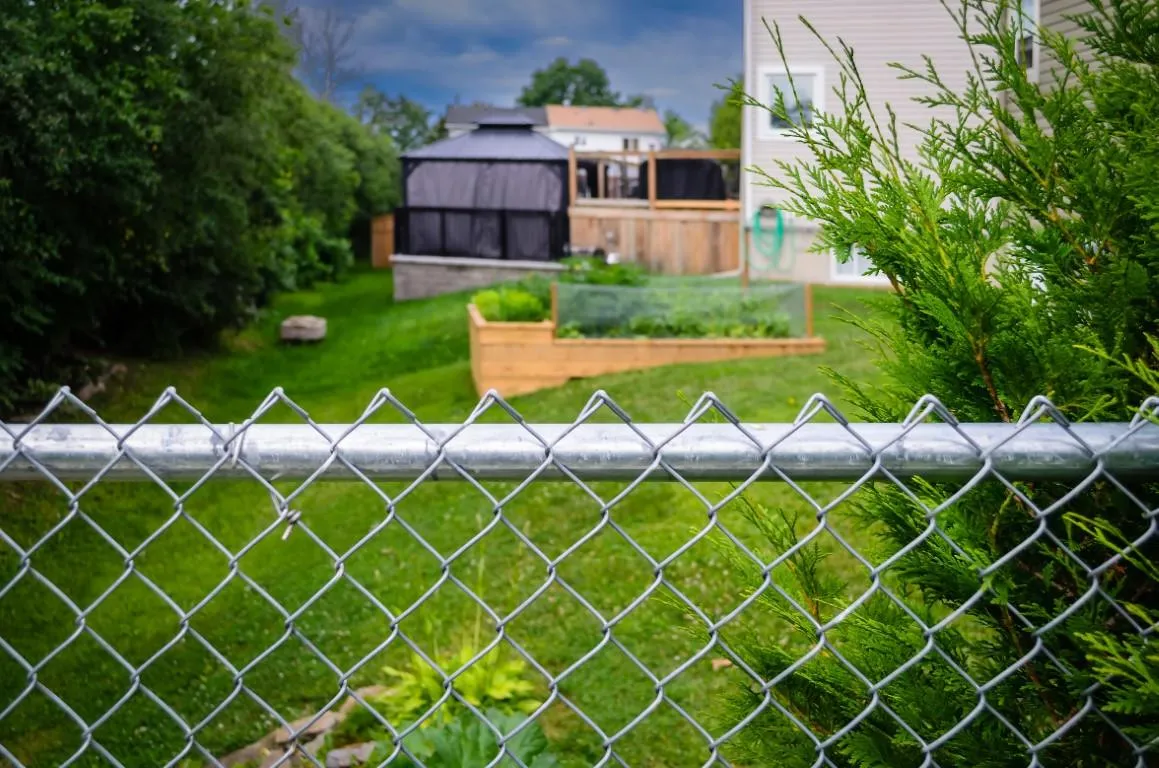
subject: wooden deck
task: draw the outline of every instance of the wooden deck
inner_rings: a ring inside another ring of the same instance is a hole
[[[572,148],[569,159],[570,241],[574,249],[601,249],[617,255],[621,260],[640,264],[653,273],[680,275],[700,275],[734,271],[740,268],[740,217],[738,200],[663,200],[656,197],[656,167],[665,160],[702,159],[739,163],[739,150],[663,150],[647,152],[578,152]],[[646,199],[620,196],[605,187],[603,168],[610,164],[619,164],[624,168],[645,165],[648,178],[648,195]],[[578,182],[578,163],[580,159],[597,162],[597,184],[592,197],[580,197]]]

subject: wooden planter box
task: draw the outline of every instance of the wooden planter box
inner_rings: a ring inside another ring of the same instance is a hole
[[[694,339],[674,338],[652,339],[560,339],[555,337],[556,324],[551,321],[528,323],[502,323],[486,321],[474,305],[469,303],[468,309],[472,375],[479,395],[493,389],[503,396],[513,396],[562,385],[571,379],[674,364],[721,361],[734,359],[823,353],[825,340],[815,337],[783,339]]]

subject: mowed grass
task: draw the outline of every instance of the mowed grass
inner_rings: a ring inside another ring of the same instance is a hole
[[[354,546],[390,513],[381,493],[361,483],[315,482],[294,500],[305,525],[283,540],[269,496],[255,481],[206,482],[177,510],[171,493],[153,484],[97,484],[81,496],[76,514],[34,551],[28,572],[14,550],[0,542],[0,585],[22,575],[0,598],[0,637],[36,668],[36,680],[95,728],[92,739],[125,766],[163,766],[188,747],[186,733],[172,715],[198,727],[197,742],[219,756],[261,737],[277,725],[204,642],[243,673],[244,687],[290,720],[331,705],[343,675],[355,686],[383,682],[382,665],[404,665],[411,656],[392,631],[391,622],[356,584],[397,615],[428,595],[397,627],[431,655],[495,637],[494,621],[448,580],[440,561],[395,519],[361,547]],[[554,676],[585,660],[559,684],[559,692],[611,737],[655,706],[615,742],[616,753],[631,766],[701,765],[708,756],[703,738],[669,702],[708,725],[716,698],[741,680],[736,669],[713,670],[709,653],[665,687],[666,702],[628,653],[661,678],[705,645],[639,548],[658,561],[676,550],[709,521],[703,501],[676,482],[644,483],[611,508],[609,518],[635,545],[603,521],[600,504],[570,482],[535,482],[502,507],[502,516],[552,559],[596,528],[601,530],[561,562],[555,572],[610,622],[615,643],[606,642],[601,621],[557,583],[542,589],[550,576],[543,560],[502,523],[455,558],[448,572],[471,587],[502,618],[539,592],[503,629]],[[277,385],[319,423],[350,422],[384,386],[428,423],[462,422],[477,404],[469,367],[464,295],[393,305],[389,274],[362,272],[346,282],[280,298],[269,314],[218,352],[167,364],[134,365],[125,384],[95,403],[103,417],[114,424],[136,421],[169,384],[214,422],[242,422]],[[597,388],[606,390],[636,421],[680,421],[701,392],[713,391],[745,421],[791,421],[812,392],[841,395],[817,368],[828,365],[862,381],[877,375],[857,331],[838,318],[844,312],[866,313],[867,291],[816,289],[817,331],[829,341],[825,355],[672,367],[585,380],[511,401],[530,422],[571,422]],[[6,653],[0,651],[0,712],[24,696],[0,723],[0,743],[27,767],[57,765],[83,745],[82,729],[39,687],[25,694],[31,676]],[[493,503],[467,483],[427,483],[397,502],[395,513],[446,558],[496,519]],[[745,585],[719,549],[702,540],[664,569],[663,579],[714,618],[740,603]],[[0,484],[0,528],[21,547],[29,547],[70,514],[65,497],[47,484]],[[603,738],[560,700],[540,717],[555,752],[566,765],[590,765],[604,757]],[[327,341],[311,348],[278,345],[276,326],[287,314],[320,313],[330,321]],[[754,550],[772,555],[732,502],[721,510],[718,519]],[[769,505],[808,509],[783,485],[765,484],[751,494]],[[852,558],[838,556],[832,566],[865,587]],[[849,541],[868,544],[837,512],[831,521]],[[190,618],[183,640],[181,617],[139,577],[148,579]],[[189,413],[169,405],[153,421],[189,422]],[[696,490],[714,501],[729,491],[722,484],[698,484]],[[292,409],[278,406],[263,421],[299,421]],[[615,498],[625,484],[592,484],[603,500]],[[108,765],[92,746],[75,765]],[[836,498],[842,487],[810,485],[821,500]],[[40,579],[44,578],[83,611],[83,621]],[[148,540],[128,565],[105,535],[131,553]],[[499,499],[516,486],[491,482],[486,488]],[[382,483],[379,490],[393,499],[406,484]],[[94,634],[141,673],[120,664]],[[495,408],[483,418],[499,422],[510,418]],[[387,408],[374,421],[403,421]]]

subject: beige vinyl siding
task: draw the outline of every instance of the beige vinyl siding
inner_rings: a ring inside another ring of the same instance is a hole
[[[1080,53],[1089,56],[1089,49],[1081,43],[1081,38],[1086,34],[1070,17],[1087,14],[1093,8],[1088,0],[1039,0],[1039,21],[1041,26],[1074,39]],[[1055,79],[1054,71],[1057,64],[1047,50],[1040,53],[1039,82],[1045,86],[1051,85]]]
[[[1040,24],[1062,34],[1078,38],[1084,31],[1073,21],[1065,17],[1085,14],[1093,8],[1088,0],[1039,0],[1040,6]]]
[[[896,61],[920,69],[923,53],[931,56],[946,82],[953,88],[964,86],[970,56],[953,20],[937,0],[746,0],[746,13],[750,14],[746,44],[751,47],[745,90],[765,103],[770,98],[762,74],[783,65],[775,45],[762,19],[771,27],[777,22],[784,38],[789,68],[822,73],[825,110],[841,109],[833,89],[839,82],[839,67],[798,17],[804,14],[824,38],[835,45],[838,36],[852,46],[874,110],[884,119],[886,102],[897,112],[903,155],[915,158],[920,138],[914,131],[900,126],[906,123],[928,124],[933,113],[929,108],[914,102],[914,98],[932,90],[919,82],[902,80],[889,64]],[[806,158],[807,148],[789,138],[766,138],[761,121],[770,118],[764,110],[748,109],[744,129],[751,137],[745,159],[746,167],[754,165],[771,174],[777,172],[776,160],[791,161]],[[791,226],[787,245],[796,255],[790,278],[815,282],[831,282],[831,255],[806,254],[816,228],[802,221]],[[747,218],[762,204],[779,204],[783,193],[761,185],[759,178],[749,173],[746,205],[742,214]]]

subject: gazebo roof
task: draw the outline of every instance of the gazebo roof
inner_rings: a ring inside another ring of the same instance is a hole
[[[561,144],[533,130],[534,120],[527,115],[495,113],[479,118],[478,128],[466,134],[438,141],[404,154],[402,158],[410,160],[450,160],[567,161],[569,154],[568,149]]]

